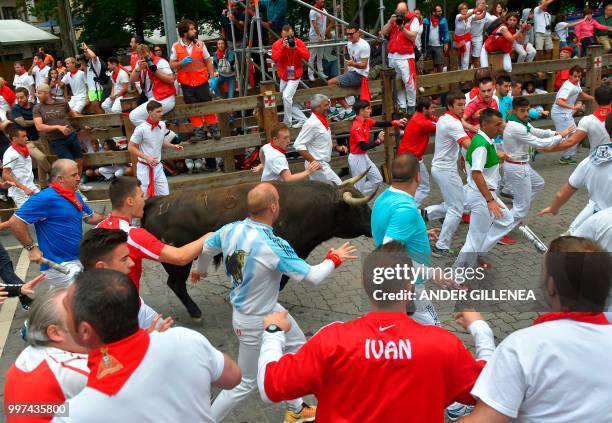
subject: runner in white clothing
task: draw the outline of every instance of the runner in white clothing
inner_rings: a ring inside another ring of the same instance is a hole
[[[464,129],[461,120],[465,106],[465,96],[460,91],[448,93],[446,100],[447,111],[438,120],[436,125],[435,146],[431,169],[431,175],[440,188],[443,199],[443,204],[429,206],[426,209],[429,220],[444,219],[439,239],[432,248],[432,255],[438,256],[454,257],[454,252],[451,248],[452,238],[460,223],[464,208],[464,195],[463,184],[457,168],[457,161],[459,157],[460,147],[467,149],[471,141]]]
[[[184,328],[173,328],[163,332],[148,332],[138,327],[138,311],[140,303],[136,288],[128,276],[116,271],[107,269],[94,269],[81,274],[69,288],[63,303],[68,313],[69,328],[78,344],[90,351],[88,365],[92,374],[83,390],[69,402],[69,416],[54,420],[75,423],[89,423],[108,422],[110,412],[114,421],[123,422],[152,421],[176,422],[181,421],[212,423],[217,421],[211,415],[210,400],[212,385],[225,389],[234,387],[240,380],[240,370],[234,361],[213,347],[205,337],[195,331]]]
[[[272,226],[279,216],[280,211],[278,191],[269,183],[260,183],[248,193],[247,200],[250,218],[223,226],[205,242],[202,254],[197,263],[197,270],[192,271],[192,281],[196,281],[206,274],[209,264],[217,254],[222,253],[227,272],[232,284],[230,298],[233,308],[233,328],[240,341],[238,362],[243,374],[241,384],[234,389],[222,391],[213,403],[212,412],[215,421],[222,421],[233,408],[246,398],[249,393],[257,387],[257,368],[263,330],[262,316],[272,312],[286,310],[277,302],[281,279],[284,274],[297,281],[302,281],[315,286],[321,284],[343,261],[356,258],[356,249],[347,243],[337,249],[331,249],[322,263],[313,267],[300,258],[286,241],[274,235]],[[316,408],[305,405],[300,397],[289,402],[285,421],[314,421]],[[307,341],[302,331],[292,317],[288,316],[292,326],[287,335],[286,349],[290,352],[294,352]]]
[[[340,185],[342,181],[329,165],[332,149],[341,152],[348,153],[347,146],[339,146],[333,141],[327,117],[330,105],[330,101],[328,97],[322,94],[315,94],[312,98],[310,102],[312,113],[301,129],[299,134],[294,143],[294,147],[299,154],[305,159],[305,168],[308,168],[309,164],[316,161],[320,166],[319,170],[310,175],[310,180],[325,182],[331,184]]]
[[[260,149],[259,156],[261,164],[252,169],[255,172],[262,172],[261,181],[295,181],[305,179],[321,168],[319,163],[315,161],[309,163],[305,171],[296,174],[292,174],[287,161],[286,154],[290,139],[289,127],[284,123],[276,123],[271,131],[271,140]]]
[[[177,150],[183,150],[183,146],[179,144],[172,144],[165,140],[166,126],[162,120],[163,110],[162,104],[154,100],[150,100],[147,104],[146,108],[149,115],[146,121],[137,126],[134,131],[128,145],[128,151],[132,154],[136,155],[138,159],[136,174],[142,185],[142,189],[147,197],[169,195],[169,190],[168,183],[161,162],[161,151],[163,147],[170,148]]]
[[[576,65],[569,70],[569,79],[565,81],[557,93],[551,112],[551,118],[554,122],[556,131],[560,132],[573,125],[575,125],[573,116],[574,112],[581,107],[575,104],[579,97],[585,100],[593,100],[592,96],[583,92],[580,84],[580,80],[585,71],[581,67]],[[571,157],[576,153],[577,147],[576,145],[565,151],[565,153],[559,160],[559,164],[576,164],[576,161]]]
[[[578,189],[585,187],[589,194],[589,201],[587,205],[572,222],[569,228],[570,232],[574,230],[578,227],[588,218],[599,211],[612,206],[612,143],[607,143],[599,146],[591,153],[589,157],[581,162],[570,176],[568,182],[558,191],[550,205],[539,212],[540,216],[550,213],[556,215],[561,207],[569,200]]]
[[[71,92],[72,94],[69,101],[69,105],[71,109],[81,114],[87,103],[87,99],[88,91],[86,73],[76,67],[76,59],[72,57],[65,58],[65,60],[67,71],[61,80],[61,86],[70,86]]]
[[[591,240],[574,237],[561,237],[553,240],[545,257],[541,279],[544,285],[542,291],[553,312],[543,314],[535,320],[533,326],[513,332],[499,344],[478,378],[471,392],[478,400],[476,407],[470,415],[461,419],[462,423],[484,422],[489,423],[564,423],[609,421],[612,414],[612,385],[610,381],[610,351],[612,347],[612,326],[602,312],[612,279],[610,256]]]
[[[35,85],[34,78],[27,71],[24,66],[22,61],[16,61],[14,64],[15,75],[13,81],[13,85],[15,89],[22,87],[28,90],[29,94],[29,102],[35,103],[36,94],[35,91]]]
[[[120,65],[119,60],[115,57],[111,57],[107,60],[108,68],[112,73],[111,76],[111,80],[113,84],[111,95],[105,99],[101,106],[106,113],[119,113],[122,111],[121,104],[121,100],[128,90],[129,84],[129,75],[126,69]]]
[[[9,187],[8,194],[13,200],[17,209],[21,207],[27,200],[30,196],[40,192],[39,188],[34,183],[34,177],[32,169],[32,161],[27,144],[27,135],[25,129],[13,125],[10,130],[9,135],[11,141],[11,145],[6,151],[2,159],[3,166],[2,177],[4,180],[13,184],[13,186]]]

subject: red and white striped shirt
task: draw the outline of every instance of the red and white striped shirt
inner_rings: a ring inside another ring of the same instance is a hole
[[[127,218],[118,216],[109,216],[97,225],[97,228],[121,230],[128,234],[128,239],[127,241],[130,253],[130,258],[134,261],[134,265],[131,269],[129,275],[130,278],[138,289],[142,272],[142,260],[145,259],[159,261],[162,250],[166,244],[159,240],[146,229],[132,226]]]
[[[4,401],[5,411],[10,404],[62,404],[82,391],[86,385],[89,373],[87,365],[88,355],[72,353],[53,347],[37,347],[29,346],[21,352],[14,364],[7,371],[4,389]],[[50,422],[53,415],[28,416],[27,422]],[[7,415],[7,422],[22,422],[27,421],[17,415]]]

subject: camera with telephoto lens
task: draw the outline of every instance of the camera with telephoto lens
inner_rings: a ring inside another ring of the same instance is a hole
[[[149,67],[155,66],[154,65],[154,63],[152,59],[148,54],[147,56],[145,56],[144,60]]]
[[[550,24],[548,24],[545,26],[545,30],[547,31],[550,31],[552,27]]]
[[[295,40],[293,36],[288,36],[290,37],[286,37],[286,39],[288,47],[293,48],[295,48],[296,44]]]
[[[394,15],[396,19],[395,22],[396,24],[402,26],[405,22],[405,15],[400,11],[396,10],[393,14],[393,17]]]

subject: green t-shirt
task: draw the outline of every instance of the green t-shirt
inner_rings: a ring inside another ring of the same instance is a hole
[[[493,144],[492,144],[481,135],[477,133],[472,139],[471,143],[467,151],[466,155],[466,159],[472,167],[472,155],[475,149],[480,147],[484,147],[487,151],[487,158],[485,164],[485,168],[490,168],[500,163],[498,155],[496,150]]]
[[[595,20],[599,23],[606,26],[612,26],[612,17],[605,18],[605,14],[596,18]],[[604,36],[609,35],[609,31],[605,30],[601,30],[596,28],[595,31],[595,35],[598,36]]]

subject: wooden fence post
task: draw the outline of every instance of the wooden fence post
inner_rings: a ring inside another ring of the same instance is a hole
[[[595,88],[597,88],[601,85],[602,69],[602,45],[595,45],[587,47],[587,55],[588,59],[586,73],[586,84],[590,90],[589,94],[594,95]],[[590,110],[593,110],[594,106],[592,104]]]
[[[560,57],[560,39],[556,38],[552,38],[553,46],[553,52],[552,59],[554,60],[558,60]]]
[[[385,120],[391,121],[393,118],[394,107],[393,86],[395,79],[395,71],[391,68],[386,68],[382,70],[382,92],[383,96],[382,105],[383,113]],[[383,167],[383,174],[387,183],[390,184],[392,181],[390,170],[391,170],[391,164],[394,158],[395,139],[395,131],[388,130],[385,135],[385,163]]]
[[[278,112],[276,102],[276,97],[278,93],[274,81],[267,81],[265,82],[261,82],[260,89],[261,97],[261,104],[262,106],[259,111],[262,117],[260,117],[266,136],[266,140],[270,140],[272,127],[278,122]]]
[[[129,115],[123,114],[121,115],[122,121],[128,145],[135,128],[129,118]],[[130,159],[132,166],[132,171],[134,176],[136,176],[137,168],[137,162],[138,164],[137,156],[133,154],[130,154]]]

